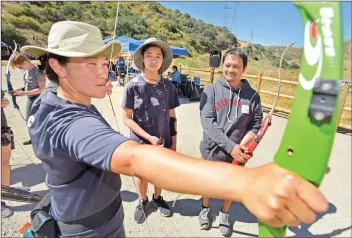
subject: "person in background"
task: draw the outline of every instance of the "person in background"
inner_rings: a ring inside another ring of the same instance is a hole
[[[46,77],[47,75],[45,69],[46,68],[48,63],[47,60],[47,55],[45,55],[40,57],[39,56],[40,65],[38,65],[39,70],[40,69],[43,79],[44,80],[46,81],[47,77]],[[50,91],[56,93],[57,91],[58,85],[57,83],[53,81],[49,81],[49,82],[45,89],[42,91],[40,96],[42,96],[48,92]]]
[[[121,76],[122,74],[125,75],[126,73],[126,67],[124,58],[120,55],[119,54],[118,60],[117,58],[116,63],[117,73],[119,77],[123,77]]]
[[[24,79],[24,87],[8,92],[12,95],[19,96],[27,96],[26,115],[28,122],[28,117],[31,107],[33,103],[39,96],[41,92],[45,89],[46,85],[46,78],[41,73],[40,69],[30,61],[28,57],[24,53],[20,52],[15,52],[12,58],[10,63],[13,68],[24,70],[23,81]],[[31,144],[31,139],[22,143],[25,145]]]
[[[170,81],[175,85],[180,84],[181,82],[181,76],[176,65],[175,65],[173,66],[172,67],[173,71],[171,75],[172,80]]]
[[[2,164],[1,171],[1,184],[6,186],[10,186],[10,167],[11,149],[12,151],[15,147],[14,138],[13,132],[9,126],[8,127],[6,116],[5,116],[3,108],[7,107],[9,103],[8,99],[4,97],[5,95],[3,91],[1,89],[1,160]],[[1,212],[2,218],[6,218],[12,216],[13,212],[11,208],[7,206],[5,202],[1,201]]]
[[[218,161],[230,163],[234,160],[243,165],[252,157],[247,152],[246,144],[255,137],[260,128],[262,122],[263,116],[262,108],[259,94],[252,88],[247,80],[241,78],[247,67],[248,60],[246,56],[239,48],[229,50],[224,54],[223,61],[223,76],[218,80],[205,88],[201,97],[200,104],[200,110],[201,122],[203,130],[203,139],[200,144],[200,150],[203,158],[207,160]],[[228,212],[232,201],[228,200],[224,200],[223,206],[220,212],[219,227],[221,233],[225,236],[230,233],[229,213]],[[208,229],[210,225],[209,216],[210,209],[208,197],[203,197],[203,201],[201,211],[199,215],[199,222],[202,228]]]
[[[10,187],[10,176],[11,172],[10,167],[11,151],[15,149],[14,136],[12,129],[9,126],[5,115],[4,110],[9,104],[9,100],[5,96],[4,92],[1,89],[1,160],[2,164],[1,171],[1,185],[5,186]],[[2,218],[10,217],[13,213],[12,209],[8,206],[7,206],[5,202],[1,201],[1,212]],[[24,191],[28,191],[31,189],[27,187],[16,187]]]
[[[180,106],[176,90],[170,81],[162,77],[162,73],[170,66],[172,59],[172,50],[166,42],[153,38],[149,38],[134,52],[134,63],[142,72],[130,81],[126,85],[123,97],[122,108],[124,109],[123,114],[123,122],[131,131],[131,139],[143,144],[150,144],[158,146],[163,146],[172,150],[176,151],[177,134],[176,131],[176,117],[175,108]],[[149,201],[147,195],[148,181],[141,178],[137,178],[138,189],[140,198],[140,203],[136,208],[134,218],[137,223],[142,223],[145,219],[145,214]],[[170,208],[161,195],[161,188],[155,186],[155,192],[151,201],[154,206],[158,209],[163,216],[169,216],[172,214]]]

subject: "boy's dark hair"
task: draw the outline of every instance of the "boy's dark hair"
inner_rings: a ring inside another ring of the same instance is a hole
[[[56,59],[59,63],[61,65],[66,65],[67,62],[68,64],[69,59],[68,57],[56,55],[57,54],[48,53],[45,57],[41,57],[41,63],[45,64],[45,71],[47,78],[51,81],[57,83],[55,84],[59,84],[58,76],[51,67],[48,62],[49,62],[49,59],[52,58]]]
[[[174,69],[176,69],[177,72],[178,68],[175,64],[174,66],[171,67]]]
[[[160,48],[163,56],[163,58],[165,58],[165,54],[162,48],[159,46],[155,44],[147,44],[149,45],[145,45],[141,50],[142,56],[144,56],[144,54],[147,50],[148,49],[151,47],[156,47]]]
[[[228,55],[236,56],[240,56],[242,58],[243,64],[243,69],[247,67],[248,59],[247,55],[240,49],[238,48],[233,48],[235,49],[231,49],[225,52],[225,53],[222,60],[222,64],[224,63],[225,59]]]

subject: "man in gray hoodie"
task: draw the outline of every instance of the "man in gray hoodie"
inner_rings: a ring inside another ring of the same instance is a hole
[[[223,68],[223,76],[218,80],[205,88],[201,97],[200,104],[200,108],[201,122],[203,130],[203,139],[200,144],[200,151],[203,158],[207,160],[221,161],[230,163],[235,159],[239,164],[244,165],[251,157],[245,145],[252,139],[259,130],[262,122],[263,116],[259,94],[252,88],[247,80],[241,78],[246,69],[248,60],[246,55],[238,48],[226,51],[222,60]],[[219,226],[220,232],[224,235],[230,234],[229,217],[228,211],[232,201],[224,201],[223,207],[220,213]],[[210,211],[209,202],[209,198],[203,196],[203,202],[201,211],[199,215],[199,223],[203,229],[207,229],[211,226],[208,215]]]

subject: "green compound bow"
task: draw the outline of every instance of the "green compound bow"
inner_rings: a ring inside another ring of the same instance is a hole
[[[304,48],[301,63],[301,69],[299,77],[299,83],[297,86],[294,101],[292,105],[291,112],[279,149],[275,155],[274,160],[278,165],[297,174],[319,188],[327,168],[336,130],[338,125],[339,115],[340,88],[342,81],[343,51],[341,2],[294,2],[299,11],[303,19],[304,27]],[[259,237],[285,237],[286,231],[286,226],[278,228],[268,226],[259,220]]]

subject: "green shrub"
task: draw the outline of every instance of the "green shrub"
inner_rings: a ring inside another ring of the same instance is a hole
[[[14,21],[12,18],[11,23],[13,24],[17,27],[19,28],[26,29],[30,28],[35,31],[40,31],[41,29],[41,28],[38,22],[32,18],[24,15],[17,17]]]
[[[15,16],[19,16],[25,14],[24,11],[24,9],[19,6],[21,5],[14,5],[10,4],[12,5],[8,5],[6,9],[7,12]]]
[[[294,62],[289,65],[289,69],[300,69],[300,65]]]
[[[45,35],[49,35],[48,34],[53,23],[48,21],[47,21],[41,24],[41,33],[42,31]]]
[[[8,22],[2,22],[1,25],[1,40],[7,43],[13,47],[14,47],[13,40],[18,44],[21,45],[23,45],[27,43],[26,41],[27,39],[18,31],[17,27],[12,24]]]

